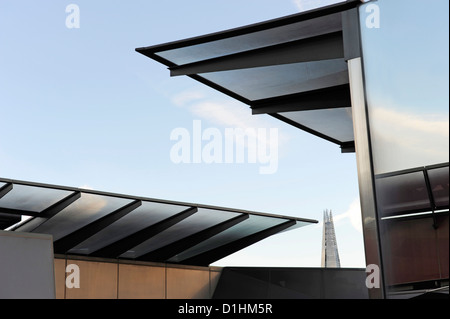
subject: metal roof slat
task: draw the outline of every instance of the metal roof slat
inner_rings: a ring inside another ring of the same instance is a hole
[[[19,209],[15,209],[11,208],[0,207],[0,213],[3,213],[13,215],[22,216],[41,217],[41,214],[38,212],[31,211]]]
[[[6,183],[5,185],[0,188],[0,199],[10,192],[13,188],[13,184],[11,183]]]
[[[147,261],[163,262],[176,255],[218,234],[240,223],[249,218],[249,214],[242,214],[236,217],[235,217],[203,230],[181,239],[175,242],[150,252],[142,255],[137,258],[138,260]]]
[[[283,112],[313,110],[346,107],[351,106],[351,101],[349,85],[345,84],[306,92],[292,94],[271,98],[253,101],[251,104],[252,114],[267,114]]]
[[[275,234],[295,225],[297,221],[293,220],[289,220],[283,223],[258,232],[253,234],[218,247],[200,254],[180,261],[180,263],[189,265],[206,266],[229,255],[253,244]]]
[[[315,61],[343,58],[344,54],[342,32],[340,31],[309,38],[288,42],[231,54],[215,58],[200,61],[187,64],[170,67],[171,76],[188,75],[213,72],[268,66],[275,65]]]
[[[22,231],[33,232],[47,221],[73,203],[81,197],[81,192],[76,191],[62,199],[56,203],[45,209],[39,213],[33,212],[22,211],[21,215],[30,216],[34,217],[25,221],[13,229],[16,231]],[[22,230],[24,226],[27,230]]]
[[[170,227],[180,222],[190,216],[194,214],[198,211],[198,207],[190,207],[190,208],[147,227],[130,235],[95,251],[90,253],[89,256],[102,257],[111,257],[115,258],[151,238]]]
[[[99,219],[94,221],[87,225],[59,239],[54,242],[54,249],[55,253],[61,253],[63,254],[67,252],[71,249],[113,223],[123,217],[130,213],[142,205],[142,201],[138,200],[130,203],[120,208],[109,214],[104,216]]]

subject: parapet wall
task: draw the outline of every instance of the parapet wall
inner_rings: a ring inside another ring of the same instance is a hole
[[[213,267],[179,266],[160,263],[138,262],[119,260],[88,258],[55,255],[55,282],[57,299],[210,299],[220,276],[221,268]],[[74,287],[74,279],[75,273],[73,265],[78,266],[79,278],[79,288]]]

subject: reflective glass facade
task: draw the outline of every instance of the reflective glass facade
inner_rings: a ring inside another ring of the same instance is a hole
[[[449,260],[448,249],[448,209],[449,187],[448,167],[449,157],[449,34],[449,1],[399,0],[395,1],[382,0],[363,4],[359,9],[361,40],[369,137],[376,203],[379,240],[386,297],[391,297],[397,290],[417,287],[425,282],[448,279]]]

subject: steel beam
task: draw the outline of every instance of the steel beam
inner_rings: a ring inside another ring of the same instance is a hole
[[[242,214],[238,216],[229,220],[223,222],[199,232],[177,241],[173,243],[138,257],[138,260],[148,261],[163,262],[180,253],[224,231],[249,218],[249,214]]]
[[[251,245],[266,238],[284,230],[295,225],[297,221],[293,220],[288,221],[283,223],[234,241],[211,250],[189,258],[180,261],[181,264],[202,266],[206,266],[233,253]]]
[[[21,216],[16,215],[6,214],[0,213],[0,230],[3,230],[14,225],[15,224],[19,223],[21,220]]]
[[[11,183],[6,183],[5,185],[0,188],[0,199],[10,192],[13,188],[13,184]]]
[[[39,217],[42,215],[38,212],[29,211],[27,210],[15,209],[0,207],[0,213],[8,214],[10,215],[23,216]]]
[[[169,68],[171,76],[189,75],[249,68],[295,63],[307,62],[325,60],[343,58],[344,53],[342,33],[341,31],[313,37],[270,46],[242,52],[231,54],[224,56],[187,64],[175,66]]]
[[[334,86],[316,90],[265,99],[253,101],[251,104],[252,114],[264,114],[279,113],[295,111],[302,111],[323,109],[347,107],[351,106],[350,88],[348,84],[343,85]]]
[[[330,142],[334,143],[338,145],[342,145],[344,143],[331,137],[319,132],[312,129],[292,120],[281,115],[276,113],[272,113],[274,114],[268,114],[273,117],[278,119],[284,122],[316,136],[324,139]]]
[[[108,245],[93,252],[88,255],[98,257],[118,257],[122,254],[135,247],[145,241],[151,238],[172,226],[180,222],[190,216],[194,214],[198,211],[198,207],[191,207],[177,214],[163,220],[155,224],[149,226],[126,237]]]
[[[81,197],[81,191],[76,191],[49,207],[45,209],[36,216],[34,216],[35,218],[29,220],[27,223],[21,226],[25,226],[29,223],[32,223],[32,229],[26,231],[32,232],[41,226],[54,216],[69,206]]]
[[[75,192],[54,204],[41,212],[39,216],[45,218],[50,218],[54,216],[66,208],[80,198],[81,198],[81,192],[77,191],[79,192]]]
[[[142,205],[142,201],[137,200],[101,218],[77,230],[54,242],[54,249],[55,253],[59,253],[64,254],[71,249],[92,236],[110,225],[116,221],[130,213]]]

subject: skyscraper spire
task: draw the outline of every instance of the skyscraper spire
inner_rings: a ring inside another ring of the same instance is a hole
[[[332,212],[325,209],[323,219],[323,233],[322,252],[322,256],[321,267],[328,268],[340,268],[340,262],[337,244],[336,238],[333,221]]]

